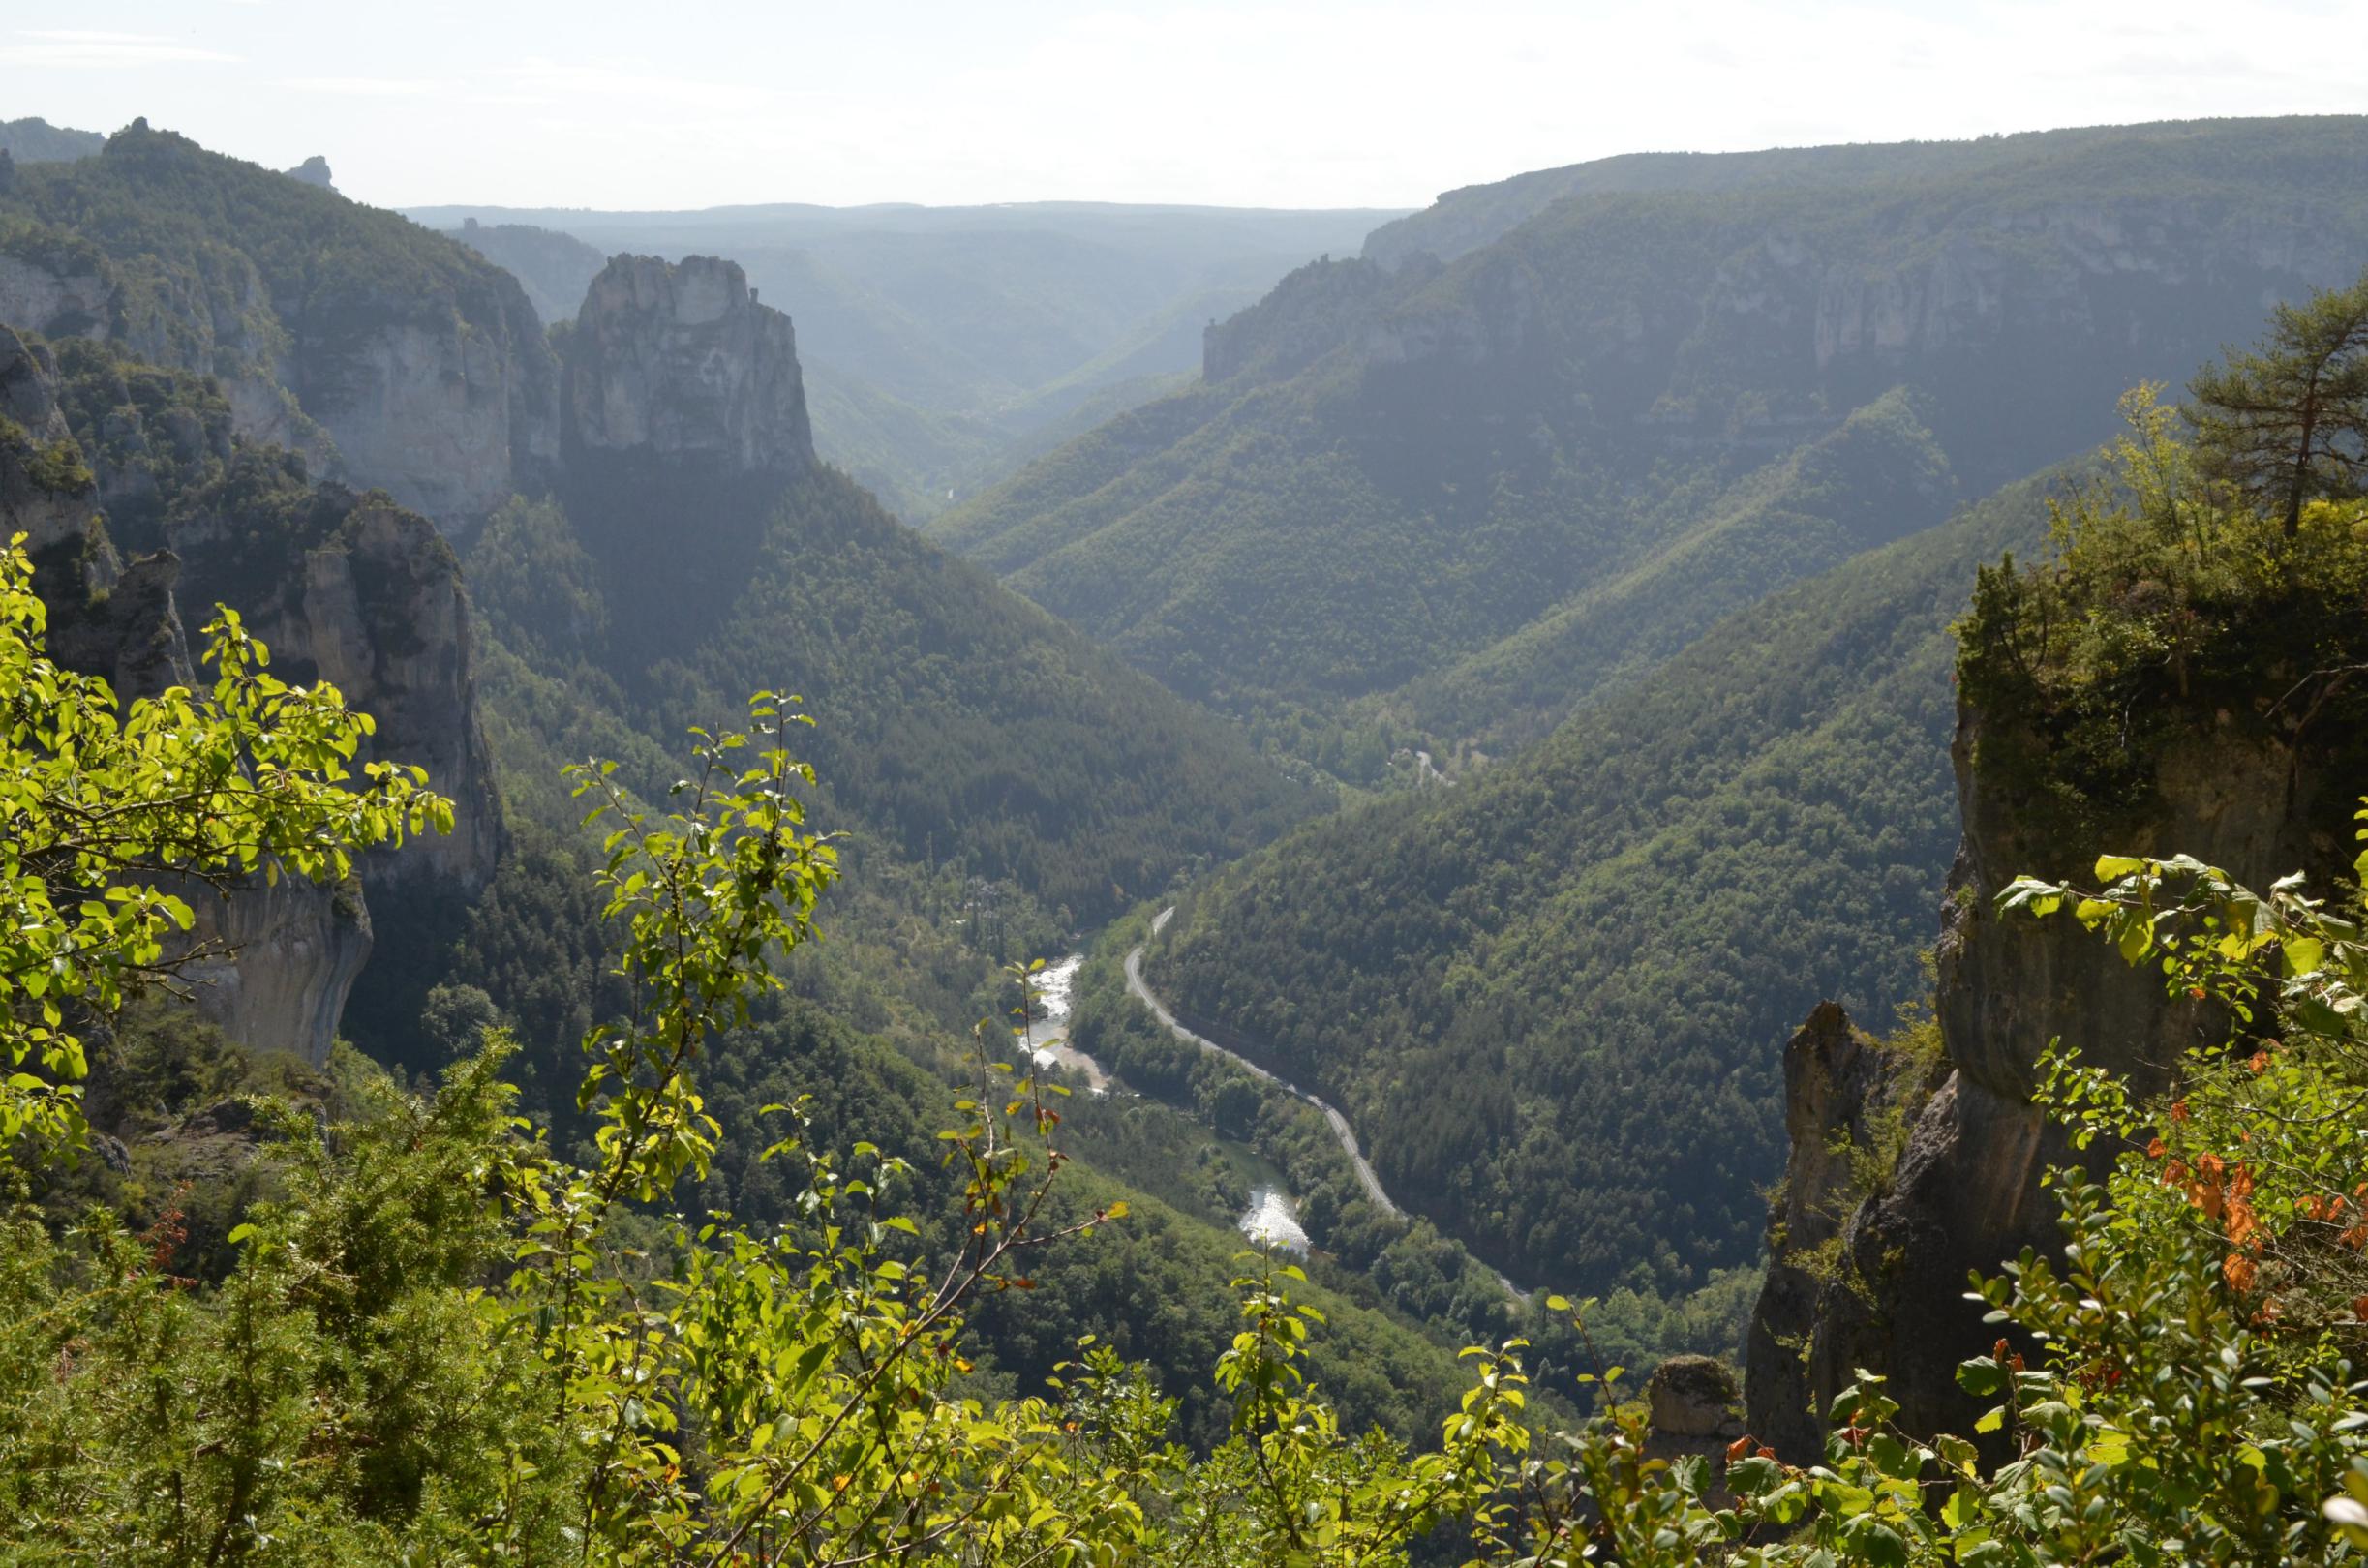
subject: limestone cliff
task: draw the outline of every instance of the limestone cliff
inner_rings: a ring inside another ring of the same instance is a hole
[[[1987,1349],[1998,1332],[1964,1296],[1969,1272],[1989,1274],[2026,1248],[2048,1252],[2057,1246],[2053,1195],[2039,1183],[2049,1166],[2110,1161],[2109,1148],[2080,1153],[2029,1103],[2040,1053],[2059,1039],[2147,1095],[2164,1088],[2182,1051],[2226,1039],[2226,1020],[2165,995],[2159,972],[2134,968],[2074,921],[1997,917],[1994,898],[2019,873],[2086,883],[2097,854],[2194,855],[2259,888],[2297,868],[2324,887],[2346,875],[2363,748],[2347,677],[2262,655],[2263,666],[2215,684],[2201,675],[2135,697],[2150,713],[2115,760],[2114,806],[2067,820],[2062,801],[2087,791],[2051,714],[2032,707],[1961,701],[1953,752],[1964,834],[1944,905],[1935,1002],[1943,1059],[1928,1077],[1903,1080],[1893,1065],[1870,1061],[1834,1009],[1821,1009],[1786,1053],[1791,1162],[1772,1215],[1772,1268],[1751,1327],[1748,1387],[1750,1428],[1796,1462],[1819,1452],[1823,1410],[1858,1366],[1885,1372],[1910,1431],[1969,1430],[1979,1407],[1954,1384],[1957,1364]],[[1856,1189],[1837,1181],[1832,1155],[1884,1104],[1915,1115],[1897,1158]],[[2278,693],[2322,693],[2326,701],[2280,703]],[[2258,648],[2258,628],[2231,643]]]
[[[760,304],[737,262],[693,256],[675,265],[653,256],[620,255],[592,280],[565,345],[563,454],[571,469],[618,456],[686,462],[730,474],[791,476],[812,466],[813,445],[793,327],[788,316]]]
[[[547,485],[558,451],[558,367],[538,318],[514,278],[470,251],[394,215],[364,207],[319,184],[208,153],[184,138],[137,123],[109,138],[100,158],[21,169],[0,201],[0,323],[52,337],[77,335],[107,341],[141,362],[217,377],[243,437],[304,452],[317,473],[388,491],[398,502],[464,530],[514,491]]]
[[[1697,1459],[1705,1462],[1708,1485],[1703,1500],[1714,1509],[1730,1506],[1733,1500],[1724,1484],[1729,1446],[1746,1432],[1739,1411],[1740,1396],[1732,1372],[1715,1358],[1688,1354],[1666,1359],[1652,1372],[1645,1387],[1650,1425],[1645,1449],[1646,1458],[1676,1463]]]
[[[42,553],[69,539],[78,539],[100,502],[95,475],[84,461],[49,390],[49,361],[0,324],[0,541],[22,533],[29,553]]]
[[[216,389],[189,377],[161,375],[76,345],[62,371],[59,357],[0,328],[0,404],[11,435],[0,440],[0,500],[11,528],[31,537],[55,656],[75,668],[106,676],[127,699],[197,681],[180,605],[200,621],[217,601],[235,604],[273,651],[274,672],[292,681],[329,680],[377,722],[373,753],[427,767],[431,787],[455,799],[456,831],[371,860],[362,873],[379,887],[429,882],[471,893],[491,877],[501,847],[490,755],[476,715],[471,615],[453,553],[431,523],[385,498],[310,480],[290,454],[243,444],[220,451],[208,432],[228,420]],[[334,889],[294,882],[243,885],[226,899],[203,888],[187,889],[207,958],[190,971],[197,1007],[234,1040],[322,1061],[373,940],[359,879]],[[99,504],[113,495],[155,528],[165,548],[122,560]]]

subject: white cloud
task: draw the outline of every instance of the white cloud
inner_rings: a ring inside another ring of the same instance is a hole
[[[546,101],[591,98],[632,106],[674,106],[711,110],[758,107],[774,98],[772,90],[756,84],[668,75],[654,64],[603,61],[563,61],[533,56],[516,66],[500,68],[481,74],[500,85],[495,90]]]
[[[277,85],[293,91],[354,97],[423,97],[436,95],[445,90],[442,83],[428,79],[343,76],[284,77]]]
[[[165,35],[89,30],[20,30],[15,36],[35,42],[0,45],[0,62],[65,69],[110,68],[171,63],[235,63],[239,55],[179,43]]]

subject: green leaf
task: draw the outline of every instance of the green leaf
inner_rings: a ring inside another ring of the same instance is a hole
[[[1862,1515],[1846,1525],[1842,1533],[1842,1544],[1860,1559],[1875,1568],[1904,1568],[1908,1561],[1907,1542],[1888,1524],[1873,1517]]]

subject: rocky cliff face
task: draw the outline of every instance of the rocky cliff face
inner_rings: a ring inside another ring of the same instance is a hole
[[[447,879],[471,893],[492,877],[500,851],[500,816],[489,748],[477,716],[472,616],[452,550],[428,520],[374,495],[357,498],[329,491],[330,505],[344,510],[340,521],[312,543],[299,542],[270,587],[241,610],[250,627],[265,640],[285,679],[327,680],[377,722],[371,754],[427,768],[431,788],[455,799],[455,829],[447,836],[422,838],[370,865],[373,887],[424,877]],[[233,510],[205,510],[173,527],[169,538],[201,590],[223,591],[205,569],[214,553],[231,548],[240,518]]]
[[[530,307],[518,293],[515,317],[505,312],[501,331],[481,332],[457,316],[426,321],[386,321],[391,302],[367,299],[347,302],[355,326],[330,342],[301,344],[284,368],[299,405],[334,439],[341,471],[360,485],[387,490],[396,500],[463,532],[519,487],[539,484],[557,454],[552,419],[556,405],[554,368]]]
[[[1943,1058],[1928,1077],[1874,1059],[1833,1007],[1820,1009],[1786,1052],[1790,1164],[1772,1215],[1772,1268],[1750,1330],[1748,1394],[1750,1429],[1797,1463],[1821,1452],[1824,1410],[1859,1366],[1884,1372],[1910,1431],[1968,1431],[1980,1408],[1955,1386],[1955,1367],[1995,1341],[1980,1305],[1963,1300],[1969,1271],[1990,1274],[2024,1249],[2055,1249],[2055,1203],[2039,1180],[2051,1165],[2107,1163],[2111,1150],[2079,1153],[2030,1103],[2037,1061],[2052,1040],[2079,1046],[2086,1062],[2128,1077],[2140,1094],[2160,1091],[2185,1049],[2225,1038],[2226,1020],[2165,996],[2158,972],[2128,967],[2111,948],[2072,921],[1996,917],[1994,897],[2019,873],[2085,882],[2097,853],[2193,854],[2258,888],[2299,868],[2323,887],[2343,875],[2350,857],[2355,769],[2336,753],[2349,737],[2298,731],[2289,716],[2208,708],[2190,715],[2149,758],[2138,807],[2106,843],[2068,843],[2049,829],[2044,754],[2017,717],[1961,706],[1954,751],[1964,834],[1944,908],[1936,1001]],[[1885,1106],[1915,1115],[1897,1161],[1867,1191],[1837,1174],[1834,1149],[1857,1141]]]
[[[1355,342],[1360,331],[1392,295],[1419,277],[1435,275],[1437,266],[1417,260],[1412,272],[1395,276],[1366,261],[1325,259],[1304,265],[1287,276],[1263,299],[1221,322],[1212,322],[1203,332],[1203,379],[1214,384],[1255,370],[1260,380],[1278,380],[1291,376],[1343,344]]]
[[[2353,281],[2368,229],[2306,201],[2243,186],[2139,179],[2101,166],[2093,176],[1961,183],[1888,201],[1839,191],[1741,191],[1714,201],[1685,194],[1606,196],[1560,206],[1445,267],[1415,254],[1389,270],[1370,260],[1301,269],[1260,303],[1204,335],[1204,379],[1220,383],[1260,366],[1275,379],[1340,353],[1371,398],[1399,401],[1435,424],[1480,412],[1479,428],[1530,426],[1536,438],[1683,451],[1740,443],[1783,449],[1828,431],[1838,417],[1903,383],[1930,398],[1929,423],[1960,471],[1982,489],[2011,481],[2102,435],[2117,395],[2138,378],[2180,379],[2226,344],[2251,334],[2267,305]]]
[[[100,503],[98,487],[49,390],[50,361],[4,326],[0,326],[0,542],[20,533],[26,535],[28,553],[40,554],[79,536]]]
[[[618,256],[593,279],[565,346],[563,453],[570,466],[622,455],[695,463],[735,474],[795,475],[813,463],[812,439],[791,318],[759,303],[738,263],[696,256],[673,265],[653,256]]]
[[[53,338],[76,334],[109,342],[142,362],[218,377],[243,437],[304,452],[316,473],[379,489],[448,528],[467,529],[515,490],[546,486],[559,452],[558,367],[538,318],[516,281],[473,253],[395,217],[348,201],[312,175],[315,160],[289,177],[212,154],[138,122],[110,138],[101,158],[21,173],[0,203],[18,223],[0,237],[0,322]],[[184,219],[165,256],[143,221]]]
[[[372,860],[363,873],[377,886],[434,881],[472,893],[492,875],[501,846],[491,761],[475,709],[471,616],[453,553],[430,522],[384,499],[309,481],[286,453],[214,450],[205,399],[182,377],[146,409],[115,399],[124,382],[115,360],[79,365],[61,386],[84,430],[72,430],[53,355],[0,328],[0,505],[8,530],[27,532],[51,618],[50,648],[63,663],[106,677],[126,699],[197,682],[179,601],[197,614],[218,599],[235,603],[273,651],[275,672],[290,680],[329,679],[376,722],[375,754],[426,766],[432,787],[455,799],[456,831]],[[255,882],[221,899],[210,889],[189,889],[200,943],[226,951],[191,970],[197,1008],[234,1040],[323,1061],[373,940],[361,881],[337,888]],[[122,561],[99,507],[108,495],[162,511],[165,549]]]
[[[1663,1361],[1651,1374],[1645,1386],[1650,1424],[1645,1449],[1646,1458],[1676,1463],[1698,1458],[1707,1464],[1709,1484],[1702,1500],[1715,1510],[1733,1504],[1724,1480],[1729,1446],[1746,1433],[1740,1411],[1740,1394],[1732,1372],[1721,1361],[1702,1355],[1682,1355]]]

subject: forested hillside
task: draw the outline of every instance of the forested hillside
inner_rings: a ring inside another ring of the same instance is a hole
[[[599,256],[620,252],[719,255],[742,263],[765,299],[794,315],[816,397],[818,447],[908,522],[919,523],[993,483],[1043,451],[1127,407],[1171,389],[1169,381],[1199,366],[1202,325],[1253,303],[1288,271],[1323,254],[1350,254],[1387,210],[1240,210],[1076,202],[945,208],[893,205],[841,209],[783,203],[677,212],[420,207],[411,215],[477,246],[562,307],[536,300],[546,321],[571,315]],[[594,257],[568,292],[549,233],[580,242]]]
[[[800,696],[816,724],[806,750],[826,779],[818,819],[912,862],[961,862],[972,875],[1015,883],[1070,923],[1099,920],[1159,887],[1193,859],[1230,859],[1324,804],[1318,791],[1290,783],[1215,719],[1190,708],[966,563],[952,558],[900,526],[846,477],[823,467],[766,494],[744,483],[705,486],[683,473],[563,493],[563,502],[512,503],[468,556],[471,581],[499,639],[532,671],[533,682],[491,691],[496,713],[542,732],[555,757],[592,719],[570,708],[599,702],[657,745],[732,707],[739,687],[769,678]],[[559,708],[515,708],[533,692]]]
[[[52,336],[105,336],[146,363],[218,377],[244,437],[298,450],[323,474],[391,491],[397,499],[449,525],[478,519],[514,487],[549,479],[557,368],[536,315],[514,278],[477,255],[399,217],[240,160],[225,157],[139,120],[109,137],[98,156],[24,167],[0,195],[0,255],[14,263],[0,275],[0,322]]]
[[[1814,502],[1776,530],[1720,527],[1788,481],[1781,467],[1900,387],[1908,398],[1880,418],[1913,417],[1964,494],[1979,495],[2104,438],[2117,393],[2142,377],[2175,377],[2255,328],[2263,301],[2351,280],[2368,233],[2368,123],[2325,118],[1778,155],[1679,161],[1699,176],[1601,179],[1602,193],[1561,198],[1451,262],[1346,260],[1296,272],[1254,311],[1211,333],[1203,384],[1111,421],[932,526],[939,536],[1175,688],[1250,721],[1267,743],[1334,765],[1342,729],[1436,748],[1539,733],[1563,702],[1682,645],[1703,617],[1930,522],[1948,492],[1900,505],[1899,471],[1847,440],[1819,459]],[[1543,620],[1574,633],[1529,689],[1503,674],[1538,659]],[[1590,648],[1580,628],[1622,599],[1623,633]]]
[[[1946,523],[1735,613],[1625,692],[1585,710],[1533,749],[1446,792],[1388,799],[1312,826],[1219,877],[1189,900],[1148,967],[1180,1011],[1254,1043],[1261,1059],[1342,1105],[1390,1190],[1509,1273],[1555,1287],[1597,1290],[1631,1275],[1670,1289],[1760,1254],[1764,1186],[1783,1156],[1776,1048],[1812,1004],[1833,996],[1875,1020],[1926,990],[1916,953],[1933,940],[1937,895],[1958,832],[1949,771],[1951,636],[1978,565],[2045,540],[2047,480],[2011,488]]]
[[[39,584],[67,654],[143,692],[191,675],[174,592],[194,623],[227,602],[269,639],[286,679],[337,681],[376,706],[376,746],[423,764],[459,807],[455,833],[368,860],[364,881],[268,895],[287,916],[193,985],[222,1028],[154,997],[95,1046],[92,1115],[109,1163],[40,1187],[54,1214],[92,1201],[133,1225],[177,1227],[178,1266],[211,1281],[235,1263],[234,1227],[300,1178],[273,1153],[241,1097],[281,1095],[302,1114],[380,1118],[404,1083],[428,1083],[503,1030],[520,1104],[562,1147],[585,1147],[593,1125],[575,1101],[583,1036],[634,1008],[588,869],[599,857],[559,768],[605,753],[631,799],[667,800],[689,725],[726,725],[768,679],[803,687],[805,751],[846,770],[805,793],[841,865],[863,877],[831,922],[837,939],[788,967],[795,986],[710,1043],[705,1097],[735,1128],[694,1201],[779,1221],[795,1195],[759,1158],[765,1105],[804,1101],[818,1136],[888,1150],[927,1174],[908,1195],[933,1246],[955,1233],[960,1194],[935,1158],[965,1081],[970,1023],[987,1019],[982,1052],[1000,1055],[998,960],[1034,952],[1196,858],[1230,858],[1318,806],[1218,725],[897,524],[835,470],[806,466],[792,478],[579,452],[600,479],[500,510],[468,553],[475,625],[442,617],[382,548],[386,499],[309,478],[302,458],[242,435],[218,378],[141,364],[106,340],[73,337],[22,348],[7,337],[0,487],[12,523],[41,528]],[[1200,1371],[1231,1334],[1232,1214],[1182,1210],[1078,1164],[1045,1220],[1064,1226],[1131,1206],[1130,1224],[1061,1243],[1026,1311],[983,1313],[975,1386],[1006,1395],[1038,1385],[1084,1334],[1162,1369],[1178,1401],[1176,1434],[1203,1448],[1223,1439],[1225,1412]],[[1457,1387],[1451,1353],[1415,1321],[1319,1287],[1310,1296],[1342,1329],[1315,1357],[1356,1427],[1411,1432]],[[248,1036],[240,998],[327,994],[318,1040]],[[458,589],[454,552],[422,518],[409,517],[396,535],[446,590]],[[679,425],[700,411],[680,402],[652,411]]]

